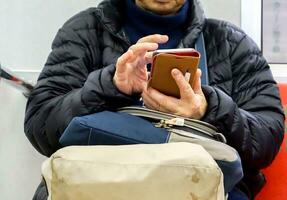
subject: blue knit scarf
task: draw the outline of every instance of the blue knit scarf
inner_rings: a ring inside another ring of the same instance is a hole
[[[169,36],[169,40],[166,44],[161,44],[159,48],[175,48],[178,44],[182,38],[184,34],[184,29],[188,16],[189,0],[187,0],[183,6],[176,14],[172,15],[165,16],[152,13],[148,11],[144,10],[136,5],[135,4],[134,0],[126,0],[126,14],[124,26],[123,28],[132,44],[136,43],[140,38],[148,35],[157,33],[158,34],[164,34]]]

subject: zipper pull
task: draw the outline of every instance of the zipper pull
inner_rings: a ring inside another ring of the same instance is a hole
[[[166,124],[166,120],[162,120],[164,119],[160,120],[160,122],[154,124],[155,127],[158,128],[167,128],[171,125]]]
[[[184,121],[186,121],[182,118],[171,118],[173,119],[165,120],[159,120],[161,121],[157,123],[156,122],[155,127],[160,128],[167,128],[171,127],[175,125],[176,126],[184,126]]]
[[[165,123],[169,125],[184,126],[185,119],[183,118],[173,118],[169,120],[165,120]]]

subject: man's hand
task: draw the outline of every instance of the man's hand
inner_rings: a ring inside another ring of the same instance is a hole
[[[142,93],[146,87],[148,78],[148,74],[147,70],[146,65],[152,61],[152,52],[158,48],[158,44],[167,42],[168,37],[164,35],[154,34],[156,35],[150,35],[142,38],[135,44],[130,47],[123,55],[118,58],[116,65],[116,70],[115,74],[113,78],[114,83],[119,90],[124,93],[130,95],[134,93]]]
[[[201,119],[204,115],[206,111],[207,107],[207,102],[201,88],[201,81],[200,77],[202,72],[198,69],[195,76],[195,82],[193,88],[190,85],[185,79],[182,73],[177,69],[172,69],[172,75],[176,82],[179,88],[180,92],[180,99],[168,96],[165,95],[152,88],[145,89],[142,95],[143,100],[146,106],[149,108],[165,112],[170,113],[181,116],[196,119]]]

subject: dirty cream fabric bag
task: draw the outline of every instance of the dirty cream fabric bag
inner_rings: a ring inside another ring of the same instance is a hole
[[[43,163],[42,168],[42,174],[46,182],[49,194],[49,200],[224,200],[223,177],[222,172],[212,157],[199,145],[188,143],[168,143],[166,144],[150,144],[130,145],[108,146],[71,146],[59,150]]]

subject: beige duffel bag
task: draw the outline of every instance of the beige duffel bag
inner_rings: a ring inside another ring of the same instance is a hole
[[[49,194],[49,200],[224,200],[223,176],[221,171],[211,156],[199,145],[188,143],[168,143],[166,144],[147,144],[115,146],[73,146],[64,148],[59,150],[43,163],[42,168],[42,174],[46,182]]]

